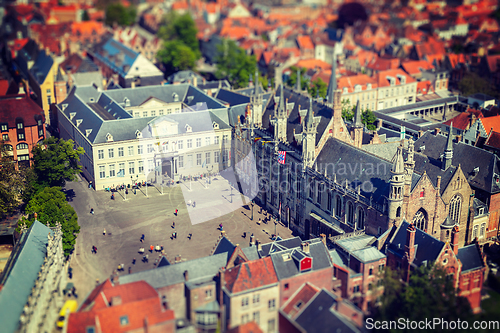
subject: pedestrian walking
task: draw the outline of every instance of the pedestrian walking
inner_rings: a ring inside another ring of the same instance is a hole
[[[146,254],[146,261],[147,263],[149,259],[149,255],[147,254]]]
[[[189,233],[188,237],[190,241],[192,238],[192,233]]]
[[[194,208],[196,206],[196,202],[194,201],[193,200],[192,207]]]
[[[172,225],[172,228],[175,228],[175,220]]]
[[[246,238],[246,232],[243,232],[243,238]]]
[[[91,208],[90,212],[93,216],[94,214],[94,210],[95,209]]]
[[[106,229],[104,228],[103,233],[104,237],[106,234]]]
[[[99,285],[99,279],[97,277],[96,281],[96,285]]]
[[[152,245],[150,245],[150,252],[152,253],[154,249],[154,246]]]
[[[162,244],[161,246],[161,250],[163,253],[164,248]]]
[[[177,216],[178,213],[178,209],[175,209],[175,211],[174,215]]]
[[[132,263],[134,266],[136,262],[136,258],[133,258]]]
[[[174,237],[176,240],[177,236],[177,233],[175,231],[174,233]]]
[[[143,233],[140,240],[142,244],[143,243],[145,239],[145,235]]]
[[[128,268],[128,273],[131,274],[131,267]]]

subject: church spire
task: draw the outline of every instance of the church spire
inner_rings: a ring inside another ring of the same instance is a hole
[[[254,95],[259,95],[260,93],[260,88],[259,75],[257,67],[256,69],[255,76],[254,91]]]
[[[306,115],[305,124],[306,128],[308,129],[312,128],[314,123],[313,114],[313,103],[311,98],[309,98],[309,103],[310,105]]]
[[[359,99],[358,99],[355,110],[354,117],[355,122],[354,123],[354,127],[363,127],[362,118],[362,113],[360,109],[360,104]]]
[[[297,76],[296,81],[297,79],[296,86],[297,92],[301,92],[302,90],[301,85],[301,81],[300,68],[297,68]]]
[[[447,142],[443,157],[442,164],[442,169],[445,170],[449,168],[451,166],[453,157],[453,123],[451,122],[447,140]]]
[[[336,71],[337,59],[335,52],[333,52],[332,68],[332,72],[330,78],[327,94],[327,103],[332,104],[334,103],[334,94],[337,89]]]

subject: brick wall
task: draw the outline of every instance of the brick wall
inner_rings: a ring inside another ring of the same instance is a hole
[[[324,269],[296,275],[290,278],[284,279],[280,281],[280,306],[282,306],[304,283],[308,282],[320,288],[324,288],[330,291],[332,290],[332,285],[333,269],[330,267]]]

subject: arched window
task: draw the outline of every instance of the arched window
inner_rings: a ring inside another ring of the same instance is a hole
[[[341,216],[342,208],[342,199],[338,194],[336,197],[335,214],[338,218],[339,217]]]
[[[365,218],[365,214],[363,209],[360,207],[359,206],[357,213],[357,229],[364,229]]]
[[[8,144],[4,144],[5,150],[8,151],[13,151],[13,146]]]
[[[29,149],[29,148],[28,144],[25,143],[21,143],[17,145],[16,148],[17,150],[28,149]]]
[[[459,195],[455,195],[451,200],[450,202],[449,213],[449,217],[454,221],[459,224],[461,205],[461,198]]]
[[[346,212],[346,221],[349,225],[353,225],[354,223],[354,208],[352,202],[348,201],[347,203]]]
[[[412,221],[412,222],[418,229],[426,231],[427,225],[427,216],[426,212],[422,209],[420,209],[415,215]]]
[[[398,207],[396,211],[396,217],[401,217],[401,207]]]

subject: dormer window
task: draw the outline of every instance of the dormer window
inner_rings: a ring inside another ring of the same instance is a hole
[[[86,131],[86,137],[89,137],[90,133],[91,135],[92,129],[86,129],[85,133]]]
[[[126,96],[124,99],[124,103],[125,107],[129,107],[131,106],[130,99],[129,100]]]
[[[113,137],[109,132],[106,136],[106,140],[107,142],[111,142],[113,141]]]
[[[373,84],[369,83],[367,85],[367,90],[371,90],[372,89],[372,85]]]
[[[64,104],[62,104],[62,111],[63,111],[67,108],[68,104],[66,103]]]
[[[400,81],[400,84],[406,84],[406,77],[403,75],[398,74],[397,76]]]
[[[20,130],[24,128],[23,123],[22,122],[18,122],[17,125],[17,129],[21,129]]]
[[[92,103],[96,102],[95,101],[95,99],[91,97],[90,99],[89,97],[89,102]]]
[[[483,215],[484,213],[484,207],[480,207],[478,210],[478,215]]]
[[[347,94],[348,92],[348,88],[346,87],[343,88],[343,93]]]
[[[361,92],[362,88],[361,89],[361,85],[355,85],[354,89],[356,93],[357,92]]]
[[[186,132],[190,133],[191,131],[192,133],[192,127],[190,125],[186,124],[185,126]]]
[[[142,137],[142,132],[138,130],[137,130],[135,134],[137,139],[143,138]]]
[[[77,119],[76,122],[76,126],[79,127],[79,126],[82,122],[84,120],[80,119]]]
[[[215,129],[219,129],[219,124],[218,123],[214,121],[213,124],[213,128]]]
[[[76,112],[70,112],[70,120],[71,120],[76,116]]]
[[[174,92],[172,95],[173,100],[174,102],[178,102],[179,100],[179,96],[178,94]]]

